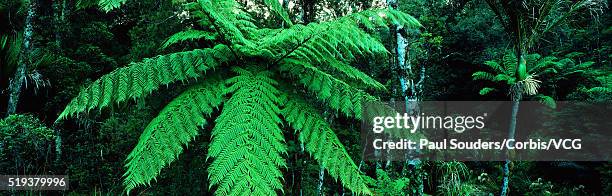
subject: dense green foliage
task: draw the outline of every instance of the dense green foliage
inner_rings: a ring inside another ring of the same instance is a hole
[[[346,83],[352,79],[376,89],[384,89],[382,85],[360,71],[347,64],[361,56],[384,56],[387,52],[383,45],[361,29],[360,24],[369,31],[392,24],[418,28],[419,23],[411,16],[392,10],[374,10],[355,13],[333,21],[289,26],[287,30],[262,28],[254,24],[248,13],[234,10],[243,10],[233,1],[213,2],[203,0],[185,5],[190,9],[198,11],[197,22],[201,27],[212,26],[221,43],[209,49],[197,49],[187,52],[179,52],[148,59],[114,71],[97,80],[79,93],[60,115],[58,120],[86,111],[145,96],[162,86],[178,81],[197,84],[202,86],[187,90],[170,102],[146,128],[137,145],[128,158],[125,182],[128,192],[139,185],[147,184],[182,151],[182,145],[186,144],[198,134],[198,127],[207,124],[204,118],[220,105],[223,94],[231,95],[223,105],[223,109],[215,121],[208,156],[214,159],[208,169],[211,186],[217,186],[216,193],[222,195],[233,195],[247,193],[258,195],[270,195],[283,188],[281,181],[282,173],[279,169],[287,166],[282,155],[286,153],[279,115],[282,106],[281,97],[286,97],[280,92],[288,92],[291,87],[280,88],[275,75],[289,77],[284,79],[301,81],[295,87],[303,86],[329,107],[360,119],[361,99],[374,99],[358,87]],[[306,148],[334,178],[339,178],[346,187],[359,194],[371,194],[357,167],[343,150],[343,146],[328,128],[324,128],[319,136],[316,124],[323,123],[309,120],[311,124],[303,125],[305,117],[296,117],[290,113],[285,117],[291,120],[297,130],[306,128],[300,135],[300,140],[306,144]],[[194,30],[173,35],[165,45],[182,40],[193,39]],[[215,82],[207,83],[211,78],[210,69],[216,69],[214,74],[222,76],[227,88],[220,86]],[[275,2],[270,5],[281,16],[288,15]],[[336,160],[335,155],[344,155],[344,159]],[[264,68],[278,70],[278,72],[265,71]],[[308,106],[302,105],[297,110],[303,110]],[[343,74],[335,77],[329,73]],[[314,32],[326,32],[321,35]]]
[[[363,102],[374,100],[405,100],[399,77],[412,77],[419,101],[470,100],[511,100],[517,92],[523,100],[537,100],[554,108],[556,101],[576,100],[603,103],[612,101],[611,46],[612,28],[607,6],[602,0],[564,1],[532,0],[517,1],[431,0],[370,1],[184,0],[153,1],[113,0],[8,0],[0,2],[0,130],[0,174],[49,174],[70,176],[70,189],[59,194],[109,194],[178,195],[206,194],[225,195],[416,195],[419,191],[434,195],[499,195],[505,168],[498,162],[423,161],[417,168],[410,162],[376,162],[363,160],[359,129]],[[610,163],[600,162],[509,162],[509,195],[609,195],[612,191]],[[27,66],[16,114],[6,115],[13,79],[22,64]],[[406,38],[406,62],[411,71],[398,66],[398,34]],[[29,52],[23,50],[28,36],[32,39]],[[26,35],[25,28],[32,26],[32,34]],[[442,137],[428,132],[424,137]]]

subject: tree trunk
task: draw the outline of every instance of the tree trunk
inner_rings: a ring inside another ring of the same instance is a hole
[[[307,162],[306,160],[308,159],[304,158],[300,169],[300,174],[299,191],[299,195],[302,196],[303,194],[303,179],[304,167],[306,167]],[[300,152],[300,157],[304,157],[305,152],[304,154],[305,147],[303,142],[300,142],[301,151]]]
[[[34,0],[28,5],[27,17],[26,15],[23,37],[23,44],[20,53],[18,62],[18,66],[15,72],[15,76],[13,78],[10,83],[9,90],[10,94],[7,109],[7,116],[15,113],[16,111],[23,83],[26,82],[26,74],[27,68],[30,63],[30,53],[32,48],[33,26],[33,21],[36,16],[36,10],[37,2]]]
[[[323,166],[320,167],[319,178],[319,182],[317,190],[317,194],[318,196],[322,196],[324,195],[323,191],[324,179],[325,170]]]
[[[64,1],[54,1],[52,2],[53,16],[53,26],[55,46],[58,51],[60,51],[62,47],[61,46],[62,39],[61,35],[62,23],[62,13],[63,9],[61,4],[65,4]]]
[[[520,102],[522,98],[523,90],[522,84],[518,82],[525,79],[526,73],[525,67],[526,65],[525,58],[527,54],[527,50],[519,43],[516,49],[517,62],[515,72],[517,83],[511,87],[512,94],[512,108],[509,126],[507,139],[513,139],[515,138],[517,118],[518,112],[520,106]],[[509,178],[510,166],[511,162],[508,157],[508,153],[506,150],[506,157],[504,165],[502,170],[503,172],[503,176],[500,195],[505,196],[508,194],[509,184]],[[510,141],[509,140],[508,145],[513,145],[514,142]]]
[[[515,137],[516,126],[517,120],[517,116],[520,105],[520,94],[519,95],[515,95],[512,102],[512,109],[510,122],[509,124],[508,139],[514,139]],[[508,194],[509,182],[509,166],[511,162],[506,156],[506,158],[503,168],[503,177],[500,196],[505,196]],[[509,142],[509,145],[512,145],[513,142]],[[523,93],[521,92],[515,92],[517,93]]]
[[[396,40],[396,44],[397,66],[400,70],[399,77],[402,94],[404,96],[406,113],[410,115],[418,115],[420,112],[418,101],[418,91],[420,91],[415,84],[413,78],[409,78],[412,74],[412,66],[410,62],[407,58],[408,53],[407,48],[409,44],[402,34],[403,27],[397,26],[395,30]],[[414,151],[406,151],[405,164],[405,168],[407,168],[408,175],[413,177],[413,181],[416,186],[416,195],[423,195],[424,187],[421,175],[421,160],[418,158],[419,150]],[[387,3],[390,9],[395,9],[399,6],[397,0],[388,0]],[[421,69],[420,78],[418,84],[420,89],[423,79],[424,81],[425,68]]]

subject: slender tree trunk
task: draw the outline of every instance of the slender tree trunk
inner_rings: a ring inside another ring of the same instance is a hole
[[[300,170],[300,174],[299,191],[299,195],[302,196],[303,194],[303,179],[304,167],[306,167],[306,163],[307,163],[305,158],[304,157]],[[301,151],[300,152],[300,157],[303,157],[304,153],[305,147],[303,142],[300,142]]]
[[[519,93],[513,96],[512,104],[512,108],[509,126],[508,135],[508,139],[514,139],[515,137],[517,120],[518,111],[519,111],[521,95],[522,92],[519,87],[518,89],[516,89],[520,92],[516,92],[514,93]],[[503,176],[501,190],[500,196],[504,196],[508,195],[509,185],[509,174],[510,170],[509,167],[511,162],[507,156],[503,167]],[[512,145],[513,142],[509,142],[509,145]],[[508,154],[505,155],[508,156]]]
[[[503,168],[503,177],[500,196],[505,196],[508,194],[509,182],[509,174],[510,170],[509,167],[511,162],[507,157],[506,159]],[[510,127],[508,135],[508,139],[514,139],[515,130],[516,124],[517,119],[516,116],[518,112],[520,101],[513,101],[512,108],[512,114],[511,116]]]
[[[397,26],[395,31],[396,37],[396,44],[397,66],[400,70],[399,77],[402,94],[404,96],[406,113],[410,115],[419,115],[420,111],[418,100],[418,91],[422,90],[417,88],[422,88],[422,82],[424,78],[425,71],[424,67],[421,69],[419,81],[416,85],[414,79],[409,77],[414,75],[410,61],[407,58],[408,51],[407,50],[409,44],[402,34],[403,27]],[[407,151],[405,156],[405,167],[407,167],[409,175],[413,177],[413,181],[416,186],[416,195],[423,195],[424,186],[423,184],[423,180],[420,173],[421,171],[421,160],[418,158],[419,150]],[[390,9],[395,9],[399,6],[397,0],[388,0],[387,3]]]
[[[62,20],[62,13],[63,9],[62,8],[63,0],[57,0],[52,2],[53,16],[53,26],[55,46],[58,51],[60,51],[62,47],[61,46],[62,38],[61,34],[62,24],[61,18]]]
[[[517,121],[517,117],[523,92],[522,84],[518,82],[525,79],[526,75],[526,59],[527,51],[519,41],[519,43],[516,49],[517,63],[515,71],[517,82],[514,86],[511,87],[512,103],[512,108],[511,115],[510,119],[507,139],[515,139],[516,127]],[[505,196],[508,194],[510,176],[509,178],[511,160],[508,157],[508,152],[505,153],[506,157],[502,171],[503,172],[503,176],[500,195]],[[514,142],[510,141],[509,140],[508,145],[513,145]]]
[[[322,196],[324,195],[323,191],[324,179],[325,170],[323,166],[320,167],[319,178],[319,182],[317,190],[317,194],[318,196]]]
[[[53,11],[53,27],[55,42],[55,48],[56,52],[62,54],[62,45],[64,29],[67,27],[66,19],[66,15],[68,12],[68,4],[67,0],[56,0],[58,1],[53,1],[52,5]],[[62,144],[61,132],[54,124],[54,133],[56,138],[55,143],[56,158],[55,161],[56,165],[61,163],[61,158],[62,152],[61,148]]]
[[[10,94],[9,96],[7,116],[16,112],[20,94],[22,89],[22,86],[26,79],[26,74],[27,68],[30,63],[30,53],[32,48],[33,26],[33,21],[36,16],[37,1],[32,0],[28,6],[27,17],[26,15],[23,37],[23,44],[20,53],[18,62],[18,66],[14,76],[10,83],[9,90]]]

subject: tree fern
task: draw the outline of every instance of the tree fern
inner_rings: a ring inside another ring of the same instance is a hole
[[[81,91],[68,105],[57,120],[62,119],[96,108],[101,109],[115,103],[147,96],[161,86],[176,83],[191,87],[173,100],[145,129],[134,151],[129,155],[124,183],[128,192],[138,186],[147,184],[159,174],[160,170],[174,160],[181,152],[183,147],[197,135],[200,127],[206,125],[206,118],[216,106],[222,106],[221,114],[216,117],[207,156],[213,161],[208,168],[211,188],[218,195],[274,195],[283,190],[281,167],[286,167],[285,156],[287,152],[281,127],[285,119],[300,135],[300,141],[306,143],[307,149],[330,175],[339,180],[347,188],[356,193],[371,194],[367,184],[367,178],[358,172],[354,163],[330,127],[313,106],[302,103],[305,97],[349,117],[361,118],[363,102],[377,99],[367,93],[366,89],[384,90],[383,85],[352,66],[357,58],[383,58],[389,53],[378,39],[369,34],[395,24],[407,29],[420,27],[419,23],[411,16],[395,10],[368,10],[325,22],[293,25],[286,20],[283,28],[260,27],[254,23],[255,19],[233,0],[200,0],[185,4],[194,17],[199,30],[189,30],[178,33],[166,40],[164,47],[180,42],[201,39],[218,43],[215,47],[163,55],[132,64],[103,76]],[[281,19],[285,17],[278,5],[269,0],[267,4]],[[294,95],[288,100],[282,98],[295,89],[305,94]],[[277,81],[289,81],[281,88]],[[222,93],[223,85],[229,86]]]

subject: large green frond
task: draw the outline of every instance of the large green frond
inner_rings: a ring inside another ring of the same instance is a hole
[[[482,71],[478,71],[472,74],[473,81],[474,80],[482,80],[495,81],[495,76],[493,74],[486,72]]]
[[[343,186],[358,194],[365,194],[370,195],[372,194],[367,185],[368,177],[362,174],[352,159],[347,152],[344,146],[333,131],[330,126],[320,114],[322,112],[314,110],[311,103],[310,105],[297,96],[287,98],[287,102],[281,113],[292,128],[299,132],[299,140],[305,144],[305,149],[316,159],[318,163],[328,171],[329,175],[336,180],[340,180]]]
[[[142,134],[137,145],[132,151],[127,158],[126,170],[124,182],[127,192],[140,185],[146,185],[159,174],[162,169],[176,159],[183,149],[183,146],[195,138],[200,128],[206,124],[205,118],[210,115],[214,108],[216,108],[221,104],[225,88],[223,81],[216,79],[209,79],[204,82],[188,89],[174,99],[160,112],[158,116],[151,121]]]
[[[588,93],[601,93],[603,94],[608,93],[612,93],[612,74],[608,74],[608,75],[597,77],[596,80],[601,83],[601,85],[597,87],[593,87],[587,90]]]
[[[209,41],[215,40],[216,38],[216,34],[210,32],[199,30],[188,30],[180,32],[174,34],[167,39],[162,46],[162,49],[166,48],[171,45],[186,41],[197,40],[203,39]]]
[[[515,54],[511,52],[506,52],[502,59],[503,65],[504,65],[505,75],[514,76],[517,65],[518,60]]]
[[[586,91],[589,93],[612,93],[612,88],[602,87],[594,87],[589,89]]]
[[[226,90],[232,94],[230,99],[226,102],[220,115],[216,120],[216,124],[212,132],[212,139],[209,147],[208,156],[214,159],[208,169],[211,186],[217,186],[215,195],[277,195],[276,190],[282,190],[283,185],[281,179],[283,175],[279,168],[286,167],[286,162],[281,155],[287,152],[282,131],[278,125],[282,122],[278,116],[279,92],[276,88],[277,82],[270,78],[271,72],[250,70],[235,68],[234,71],[239,75],[226,81],[231,86]]]
[[[80,92],[78,96],[71,101],[57,119],[60,120],[82,112],[88,111],[95,108],[101,109],[112,104],[149,95],[153,91],[157,90],[160,86],[169,84],[176,81],[185,81],[191,78],[197,78],[204,72],[221,64],[231,60],[232,55],[228,54],[228,48],[223,45],[218,45],[212,49],[197,49],[192,51],[175,53],[167,55],[162,55],[135,63],[123,68],[117,69],[97,80]]]
[[[418,21],[418,20],[410,15],[400,11],[392,9],[375,9],[371,10],[367,10],[347,15],[338,19],[338,21],[347,20],[353,23],[360,25],[368,31],[373,32],[377,30],[376,28],[387,28],[393,25],[402,27],[405,29],[413,29],[420,28],[422,25]]]
[[[364,91],[350,85],[343,81],[336,78],[329,74],[322,71],[306,62],[290,59],[286,59],[280,64],[280,69],[282,72],[286,72],[298,79],[306,88],[306,89],[315,94],[318,99],[326,103],[330,107],[347,115],[360,119],[362,114],[362,102],[376,99]]]
[[[561,64],[560,65],[557,61],[556,63],[557,58],[553,56],[550,56],[546,57],[537,59],[533,59],[533,61],[529,61],[527,62],[531,65],[529,66],[528,67],[528,72],[532,74],[541,74],[545,72],[556,72],[556,69],[559,69]]]
[[[310,23],[307,25],[298,24],[286,29],[264,29],[257,32],[262,41],[258,45],[263,49],[274,55],[276,62],[280,62],[287,58],[298,59],[320,67],[321,70],[335,71],[340,73],[351,79],[359,81],[366,85],[375,89],[384,89],[384,86],[356,69],[352,68],[349,64],[358,58],[369,57],[385,57],[388,53],[384,45],[379,41],[364,31],[394,25],[402,25],[408,28],[417,28],[421,25],[411,16],[398,11],[392,10],[382,9],[380,10],[369,10],[349,15],[333,21],[318,23]]]
[[[310,56],[309,59],[315,57],[323,57],[320,55],[326,55],[344,60],[353,60],[357,54],[361,56],[365,54],[384,55],[388,52],[382,44],[363,30],[374,30],[377,28],[387,28],[392,25],[402,25],[408,28],[416,28],[420,27],[420,23],[410,15],[394,10],[383,9],[379,10],[368,10],[348,15],[332,21],[319,23],[310,23],[307,25],[295,25],[290,28],[286,29],[273,30],[265,29],[259,32],[265,41],[261,43],[262,47],[267,49],[276,53],[285,54],[281,57],[286,57],[294,52],[303,48],[312,52],[302,51],[308,54],[299,54],[303,56]]]
[[[506,73],[506,70],[503,69],[505,68],[498,63],[494,61],[486,61],[484,64],[491,68],[491,69],[495,71],[495,73]]]
[[[384,56],[388,53],[382,44],[358,28],[354,26],[347,25],[346,28],[341,28],[336,25],[325,23],[322,24],[312,23],[306,26],[298,24],[288,29],[280,30],[271,30],[262,38],[262,48],[274,54],[281,54],[279,55],[272,55],[272,60],[279,62],[286,58],[293,58],[308,62],[325,70],[336,72],[348,78],[362,83],[369,87],[376,89],[385,89],[383,85],[362,72],[349,65],[349,63],[354,61],[357,56]]]

